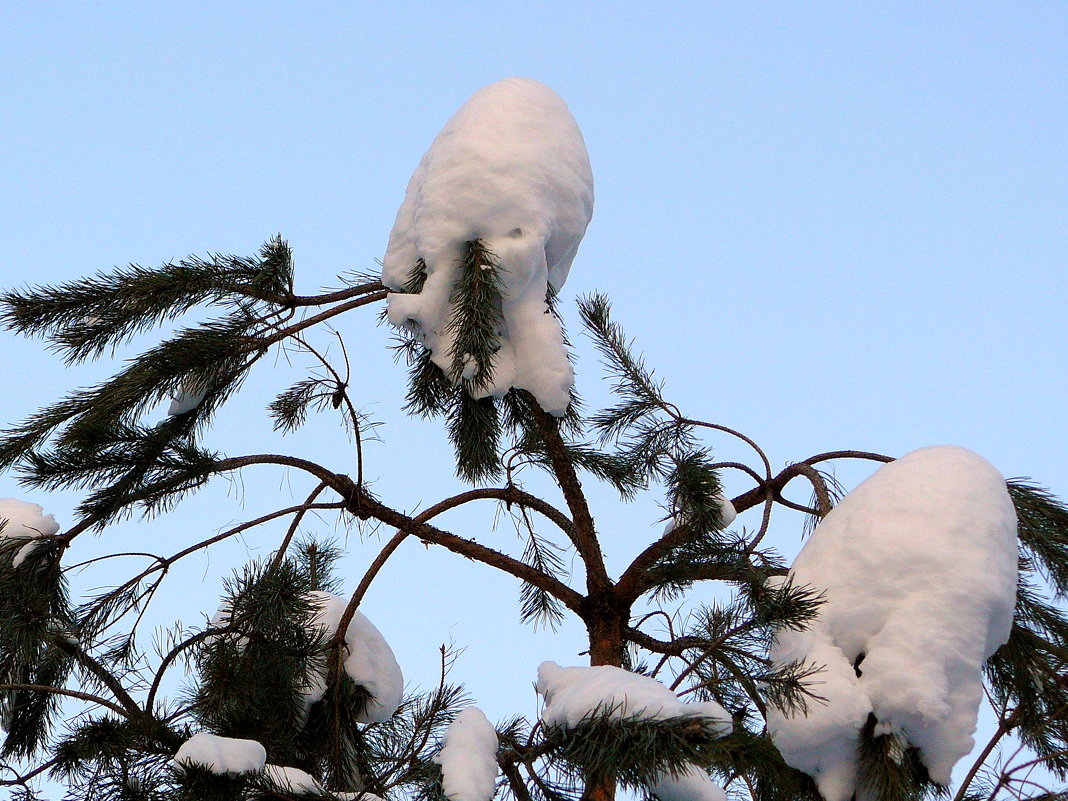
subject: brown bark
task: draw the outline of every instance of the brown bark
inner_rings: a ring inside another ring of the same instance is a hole
[[[624,633],[626,619],[607,598],[605,603],[591,609],[586,619],[590,645],[589,655],[591,666],[607,665],[621,668],[625,642]],[[614,801],[616,793],[616,783],[614,775],[588,783],[582,795],[582,801]]]

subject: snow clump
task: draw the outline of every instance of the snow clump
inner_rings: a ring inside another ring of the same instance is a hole
[[[455,332],[448,326],[453,313],[452,297],[467,244],[478,238],[496,258],[503,285],[499,336],[501,346],[492,363],[492,377],[476,397],[502,396],[512,387],[530,390],[544,410],[560,417],[567,408],[574,375],[567,357],[559,322],[547,309],[547,294],[561,290],[593,212],[593,176],[581,132],[563,100],[549,88],[531,79],[514,77],[498,81],[476,92],[443,127],[413,174],[390,236],[383,263],[382,282],[390,289],[388,313],[391,324],[411,330],[431,352],[433,363],[451,376]],[[422,261],[427,277],[419,294],[402,293]]]
[[[194,766],[204,768],[216,774],[239,774],[259,771],[263,769],[266,761],[266,751],[262,744],[254,740],[223,737],[206,732],[201,732],[194,735],[182,744],[173,758],[173,762],[179,767]]]
[[[719,530],[725,530],[737,517],[737,512],[731,501],[727,497],[721,493],[716,498],[719,506],[720,518]],[[688,522],[684,514],[675,514],[667,519],[662,534],[666,535],[686,524]]]
[[[308,773],[298,768],[269,764],[264,767],[264,775],[278,791],[297,794],[312,794],[321,795],[325,793],[324,789],[315,778]]]
[[[402,701],[404,678],[392,649],[380,632],[364,614],[357,609],[346,631],[345,639],[348,653],[344,663],[345,672],[354,682],[367,690],[371,696],[366,708],[357,720],[363,723],[386,722],[396,712]],[[310,621],[310,625],[320,628],[329,636],[335,634],[349,599],[327,592],[314,592],[310,595],[318,607]],[[325,675],[316,675],[304,692],[309,706],[320,700],[326,692]]]
[[[199,406],[206,396],[206,390],[197,386],[183,385],[177,395],[173,396],[169,405],[167,413],[168,416],[177,416],[191,411]]]
[[[433,757],[433,761],[441,766],[444,795],[452,801],[489,801],[493,798],[498,771],[496,756],[499,744],[495,729],[480,709],[472,707],[461,711],[447,728],[442,749]]]
[[[402,702],[404,678],[401,669],[390,646],[378,629],[364,614],[357,609],[346,631],[347,655],[344,662],[344,670],[354,683],[366,689],[370,696],[365,709],[356,719],[362,723],[384,722],[390,719]],[[316,591],[308,594],[314,610],[308,621],[309,628],[317,629],[328,638],[336,633],[341,618],[348,604],[348,599],[328,592]],[[325,669],[308,676],[308,684],[301,688],[307,710],[324,697],[327,687]],[[220,628],[230,624],[231,608],[225,603],[210,620],[208,628]],[[239,647],[244,638],[237,634]]]
[[[546,699],[541,718],[546,725],[564,728],[575,728],[598,715],[607,714],[610,719],[628,719],[663,720],[682,717],[699,719],[714,736],[721,737],[731,733],[733,724],[730,714],[716,702],[685,703],[658,680],[611,666],[577,667],[564,668],[550,660],[539,665],[536,691]]]
[[[43,515],[43,506],[10,498],[0,499],[0,521],[5,521],[0,529],[0,540],[29,540],[14,554],[13,567],[18,568],[37,546],[41,544],[42,538],[53,536],[59,532],[60,527],[53,515]]]
[[[777,665],[795,660],[822,669],[812,689],[827,702],[809,701],[807,713],[789,717],[769,708],[769,731],[787,763],[813,777],[826,801],[844,801],[867,793],[857,786],[858,739],[870,713],[876,720],[875,735],[900,735],[916,748],[933,781],[946,787],[956,762],[971,751],[982,690],[981,669],[986,659],[1009,638],[1015,601],[1018,553],[1015,512],[1002,475],[978,454],[952,445],[923,448],[885,465],[850,493],[824,518],[796,558],[790,574],[795,585],[808,585],[825,593],[825,602],[807,631],[779,630],[770,653]]]
[[[727,795],[723,788],[711,780],[705,771],[694,765],[689,765],[686,769],[674,775],[669,772],[662,773],[656,783],[649,790],[662,801],[727,801]]]

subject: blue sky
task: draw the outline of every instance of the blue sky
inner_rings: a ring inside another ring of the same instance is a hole
[[[1027,475],[1068,495],[1065,326],[1068,242],[1068,12],[1062,4],[892,3],[496,3],[3,4],[0,8],[0,231],[0,280],[5,286],[66,280],[129,261],[150,265],[194,252],[250,253],[277,231],[293,245],[301,292],[335,284],[339,271],[375,269],[410,172],[442,123],[479,86],[515,73],[547,82],[567,100],[587,140],[598,187],[595,216],[563,294],[566,302],[595,288],[611,295],[617,314],[686,413],[742,430],[762,444],[777,467],[823,450],[858,447],[898,455],[922,445],[952,442],[980,451],[1008,476]],[[494,718],[533,709],[529,686],[541,658],[577,662],[575,634],[529,636],[515,624],[514,584],[413,545],[374,589],[365,609],[392,638],[414,684],[431,685],[436,644],[450,637],[470,648],[456,669]],[[358,358],[353,385],[357,402],[383,424],[368,457],[381,495],[410,510],[455,490],[439,425],[407,421],[399,412],[404,372],[387,357],[388,333],[368,316],[337,325]],[[172,552],[189,539],[306,491],[300,478],[261,472],[150,525],[129,525],[85,548],[151,540],[153,550]],[[64,371],[38,344],[4,337],[0,418],[11,422],[105,368]],[[215,607],[219,577],[238,561],[270,550],[274,534],[237,542],[190,567],[172,611],[190,625]],[[258,410],[295,375],[280,362],[278,376],[262,370],[211,441],[233,455],[263,448],[268,429]],[[655,502],[621,510],[609,492],[595,494],[609,555],[619,565],[657,530]],[[343,469],[351,450],[325,421],[281,445]],[[606,397],[596,359],[571,310],[567,315],[578,350],[579,388],[592,402]],[[506,545],[509,531],[490,532],[488,520],[459,518],[457,531]],[[349,590],[378,547],[352,536]],[[785,518],[774,534],[787,552],[799,545],[798,521]],[[30,497],[68,521],[73,496]],[[724,459],[746,455],[726,441],[709,441]],[[26,496],[9,477],[0,477],[0,495]]]

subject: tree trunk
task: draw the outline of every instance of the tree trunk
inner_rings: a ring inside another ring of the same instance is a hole
[[[617,612],[606,610],[587,622],[590,646],[589,654],[591,666],[608,665],[621,668],[623,655],[623,619]],[[613,775],[587,784],[582,796],[582,801],[614,801],[616,792],[616,782]]]

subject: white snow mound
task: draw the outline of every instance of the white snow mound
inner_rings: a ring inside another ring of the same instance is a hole
[[[264,767],[264,774],[279,791],[297,794],[313,794],[322,795],[325,791],[316,779],[308,773],[299,768],[269,764]]]
[[[217,736],[207,732],[201,732],[194,735],[182,744],[173,758],[174,763],[180,767],[189,766],[198,766],[217,774],[239,774],[258,771],[264,768],[266,760],[266,752],[264,746],[258,741]]]
[[[189,412],[199,406],[206,396],[206,390],[196,386],[183,385],[177,395],[173,396],[169,405],[167,413],[168,416],[175,416]]]
[[[719,494],[717,499],[720,510],[720,530],[724,530],[733,523],[737,516],[737,511],[729,499],[725,495]],[[687,522],[686,515],[682,514],[675,514],[668,518],[665,524],[662,534],[667,534],[682,526]]]
[[[675,776],[668,772],[661,773],[657,783],[649,790],[662,801],[727,801],[727,795],[724,789],[710,779],[706,772],[694,765],[690,765]]]
[[[43,515],[43,506],[10,498],[0,499],[0,521],[5,521],[0,529],[0,539],[29,540],[14,554],[13,567],[18,568],[36,547],[40,544],[41,538],[53,536],[59,532],[60,527],[53,515]]]
[[[371,696],[365,709],[357,719],[361,723],[384,722],[393,716],[402,701],[404,680],[401,669],[390,646],[377,628],[362,612],[357,609],[346,631],[347,655],[344,664],[344,669],[353,682],[365,688]],[[308,620],[308,626],[319,629],[328,637],[335,634],[349,599],[327,592],[312,592],[309,597],[317,609]],[[322,698],[327,689],[325,671],[311,674],[302,692],[308,709]],[[209,628],[217,628],[229,625],[231,610],[225,603],[210,620]]]
[[[403,674],[389,645],[380,632],[362,612],[357,609],[346,631],[347,656],[344,663],[345,672],[356,684],[365,688],[372,696],[365,711],[358,719],[362,723],[383,722],[390,719],[400,705],[403,695]],[[329,636],[336,632],[342,615],[348,604],[348,599],[328,592],[312,592],[312,597],[319,606],[310,624],[322,628]],[[326,690],[325,677],[317,677],[318,681],[311,684],[306,690],[309,706],[321,699]]]
[[[500,346],[492,367],[492,381],[478,396],[503,396],[512,386],[529,390],[545,410],[560,417],[566,409],[574,377],[564,346],[559,321],[547,310],[546,297],[550,285],[556,292],[562,287],[593,212],[593,176],[583,138],[563,99],[549,88],[531,79],[514,77],[498,81],[476,92],[446,123],[413,173],[390,235],[381,278],[389,290],[389,319],[394,325],[412,330],[431,351],[434,363],[450,375],[455,335],[447,329],[452,312],[451,296],[467,243],[479,238],[498,260],[503,281]],[[418,296],[401,293],[421,258],[426,266],[427,280]]]
[[[850,493],[821,522],[795,560],[791,573],[795,585],[808,585],[826,593],[818,618],[807,631],[780,630],[770,653],[779,665],[795,659],[825,670],[813,679],[813,691],[828,702],[809,701],[806,716],[787,717],[769,708],[769,730],[788,764],[813,776],[826,801],[848,801],[855,791],[864,798],[864,788],[857,788],[857,742],[870,712],[877,720],[876,734],[902,735],[915,748],[934,781],[948,786],[954,764],[971,751],[982,690],[981,665],[1009,636],[1015,602],[1018,551],[1015,513],[1004,479],[992,465],[973,452],[953,445],[920,449],[882,467]]]
[[[480,709],[472,707],[461,711],[447,728],[442,749],[433,757],[433,761],[442,766],[444,796],[454,801],[489,801],[493,798],[498,771],[496,756],[499,744],[495,729]]]
[[[536,691],[546,699],[541,719],[547,725],[573,729],[593,717],[607,712],[612,719],[637,718],[651,720],[661,720],[680,717],[703,719],[704,725],[717,736],[726,736],[732,732],[732,719],[723,707],[713,701],[698,703],[684,703],[666,686],[654,679],[611,666],[579,667],[562,667],[548,660],[539,666]]]

